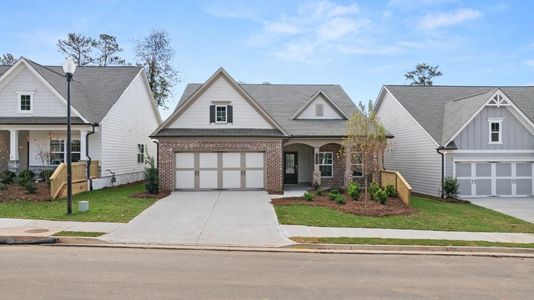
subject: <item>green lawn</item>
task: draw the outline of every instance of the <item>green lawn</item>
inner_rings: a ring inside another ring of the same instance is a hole
[[[416,239],[369,238],[350,238],[346,237],[332,238],[318,238],[294,237],[293,240],[299,243],[312,243],[335,244],[352,244],[375,245],[410,245],[433,246],[460,246],[483,247],[509,247],[530,248],[534,248],[534,243],[506,243],[498,242],[476,241],[448,240],[438,240]]]
[[[62,231],[53,235],[53,236],[66,237],[98,237],[103,235],[106,233],[100,232],[90,232],[70,231]]]
[[[409,216],[399,216],[377,217],[360,216],[339,212],[331,208],[315,207],[304,205],[285,205],[275,206],[276,213],[281,224],[302,225],[328,227],[351,227],[430,230],[486,232],[517,232],[534,233],[534,224],[524,221],[487,209],[472,204],[458,203],[449,203],[422,197],[412,196],[411,205],[418,212]]]
[[[73,213],[70,217],[66,213],[66,199],[64,198],[51,201],[9,201],[0,203],[0,218],[14,218],[33,219],[56,220],[81,221],[110,222],[127,222],[154,203],[155,199],[145,199],[130,197],[133,193],[143,191],[144,187],[143,184],[135,184],[109,188],[78,194],[73,197]],[[89,200],[90,211],[82,213],[78,212],[78,200]]]

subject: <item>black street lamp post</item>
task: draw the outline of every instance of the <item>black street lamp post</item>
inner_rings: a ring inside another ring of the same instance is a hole
[[[63,66],[63,71],[65,72],[65,76],[67,80],[67,140],[66,144],[67,150],[67,208],[67,214],[70,215],[72,214],[72,167],[71,144],[71,105],[70,86],[74,73],[76,69],[76,65],[72,59],[73,58],[68,58],[65,62]]]

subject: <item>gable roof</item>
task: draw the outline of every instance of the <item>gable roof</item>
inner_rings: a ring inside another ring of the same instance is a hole
[[[315,94],[313,94],[307,102],[292,116],[292,119],[297,119],[306,109],[308,107],[313,103],[315,99],[316,99],[320,96],[322,96],[331,107],[339,114],[346,119],[349,119],[349,116],[342,111],[337,105],[337,104],[329,98],[322,90],[318,90]]]
[[[449,141],[453,136],[478,110],[496,91],[501,90],[505,95],[509,97],[521,112],[532,122],[534,119],[534,86],[501,86],[420,86],[398,85],[385,85],[384,88],[391,93],[428,133],[439,145],[443,145]],[[380,99],[379,97],[376,109],[380,106]]]
[[[142,67],[134,66],[110,66],[106,67],[94,66],[85,66],[81,67],[77,67],[71,85],[71,99],[72,107],[91,123],[96,122],[101,122],[106,115],[137,75],[142,71]],[[65,99],[67,98],[66,80],[61,66],[44,66],[25,58],[20,58],[29,65],[58,93]],[[10,70],[15,64],[11,66],[0,65],[0,77]]]
[[[315,95],[320,91],[330,99],[339,109],[345,116],[351,116],[353,112],[358,111],[357,107],[340,85],[324,84],[255,84],[235,83],[244,91],[283,129],[285,136],[316,137],[344,136],[346,132],[346,120],[340,119],[333,120],[329,119],[308,120],[306,119],[293,119],[293,116]],[[198,83],[192,83],[187,85],[176,108],[175,112],[179,110],[185,106],[188,99],[202,88],[206,83],[202,84]],[[152,135],[157,136],[170,118]]]

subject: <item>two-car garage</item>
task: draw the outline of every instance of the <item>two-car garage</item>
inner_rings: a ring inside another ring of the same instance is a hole
[[[178,190],[196,190],[229,189],[241,190],[250,189],[264,189],[265,185],[265,156],[263,152],[179,152],[175,154],[175,188]]]

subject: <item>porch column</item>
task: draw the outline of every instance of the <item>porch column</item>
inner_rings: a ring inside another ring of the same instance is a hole
[[[345,150],[345,172],[344,185],[346,189],[352,181],[352,153],[346,149]]]
[[[10,149],[9,158],[8,169],[11,171],[17,172],[19,169],[20,161],[19,163],[18,142],[18,137],[19,131],[11,128],[10,133]]]
[[[88,132],[85,130],[80,130],[80,161],[85,161],[87,160],[86,141],[86,137]]]
[[[312,182],[313,186],[318,187],[321,185],[321,175],[319,165],[319,156],[320,148],[318,147],[314,147],[314,168]]]

